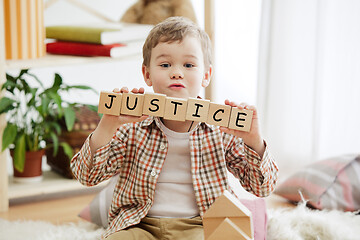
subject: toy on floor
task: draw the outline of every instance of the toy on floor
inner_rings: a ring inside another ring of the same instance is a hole
[[[206,212],[203,217],[204,234],[205,240],[217,240],[221,239],[232,240],[254,240],[254,233],[252,221],[252,215],[249,209],[248,209],[228,191],[225,191],[223,195],[216,199],[214,203],[211,206]]]
[[[120,21],[128,23],[133,23],[150,24],[154,25],[161,22],[169,17],[176,16],[182,16],[188,18],[196,23],[196,18],[194,10],[192,5],[191,0],[139,0],[126,11],[122,17]]]

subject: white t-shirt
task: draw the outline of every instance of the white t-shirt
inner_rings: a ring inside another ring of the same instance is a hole
[[[182,133],[175,132],[169,129],[160,121],[159,126],[166,136],[168,141],[168,152],[163,166],[157,182],[154,198],[153,205],[148,213],[149,217],[185,218],[190,218],[199,215],[199,209],[196,203],[195,193],[193,185],[191,170],[191,162],[189,140],[190,132]]]

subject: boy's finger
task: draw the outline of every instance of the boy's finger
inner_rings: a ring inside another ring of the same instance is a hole
[[[249,105],[248,104],[243,102],[244,103],[239,104],[238,107],[240,109],[247,109],[245,108]]]
[[[249,110],[256,111],[256,107],[252,105],[248,105],[244,107],[246,108],[245,109]]]
[[[125,117],[126,116],[127,122],[140,122],[144,120],[148,117],[147,115],[143,115],[139,117],[137,116],[126,115],[122,115]]]
[[[237,130],[230,129],[226,127],[220,127],[219,129],[220,131],[228,134],[235,135],[236,131]]]
[[[139,93],[143,94],[145,91],[146,90],[142,87],[140,87],[139,92]]]
[[[122,93],[128,93],[129,91],[127,87],[122,87],[120,91]]]
[[[118,93],[120,92],[120,89],[119,88],[115,88],[114,87],[113,92]]]
[[[134,93],[138,93],[140,91],[136,88],[133,88],[131,92]]]

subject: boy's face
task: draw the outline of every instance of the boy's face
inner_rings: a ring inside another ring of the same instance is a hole
[[[209,83],[211,75],[211,67],[205,73],[204,58],[200,42],[197,38],[190,36],[186,36],[181,42],[177,41],[171,43],[161,42],[154,48],[152,50],[150,62],[150,66],[147,67],[143,66],[143,73],[145,82],[148,86],[152,86],[155,93],[165,94],[170,97],[187,98],[191,97],[196,98],[200,91],[201,87],[206,87]]]

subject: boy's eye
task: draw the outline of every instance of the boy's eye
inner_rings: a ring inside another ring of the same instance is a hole
[[[190,68],[194,67],[194,65],[189,63],[187,63],[185,64],[184,65],[185,68]]]
[[[160,64],[160,66],[166,68],[170,67],[170,64],[168,63],[162,63],[164,64]]]

